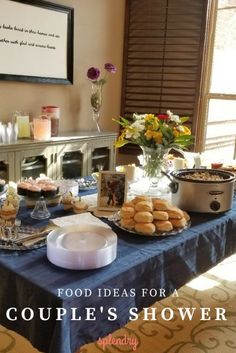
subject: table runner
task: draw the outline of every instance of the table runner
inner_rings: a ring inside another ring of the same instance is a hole
[[[66,270],[55,266],[47,260],[45,247],[37,250],[21,252],[0,251],[0,274],[1,278],[0,299],[0,321],[4,326],[17,332],[29,339],[36,348],[46,353],[74,353],[81,345],[95,340],[114,331],[125,324],[129,318],[129,310],[132,306],[139,310],[154,303],[160,297],[140,296],[143,288],[165,289],[166,294],[170,294],[195,276],[206,271],[236,250],[236,205],[235,201],[232,210],[220,215],[209,215],[191,214],[192,227],[179,234],[165,238],[147,238],[130,234],[110,224],[118,236],[118,257],[111,265],[97,270],[81,271]],[[17,321],[9,321],[6,317],[6,310],[11,307],[16,307],[19,313],[22,308],[29,307],[37,312],[38,307],[53,307],[52,319],[44,322],[37,317],[30,321],[25,321],[18,315]],[[93,293],[90,297],[80,296],[58,297],[58,288],[64,291],[69,288],[72,292],[89,290]],[[111,291],[115,288],[122,294],[124,289],[130,294],[134,290],[136,295],[103,297],[97,294]],[[68,314],[60,321],[55,321],[55,310],[58,306],[68,310]],[[85,317],[87,308],[95,308],[96,321],[88,321]],[[70,316],[72,307],[77,308],[82,318],[78,321],[72,321]],[[61,206],[50,208],[53,218],[65,214]],[[108,321],[108,308],[114,308],[118,317],[114,320]],[[28,211],[23,210],[22,217],[25,224],[32,224]]]

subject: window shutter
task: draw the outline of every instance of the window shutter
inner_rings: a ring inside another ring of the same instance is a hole
[[[207,0],[127,0],[126,11],[126,26],[124,52],[123,87],[121,109],[121,115],[129,118],[134,112],[141,113],[165,113],[168,109],[181,116],[189,116],[193,132],[197,114],[202,60],[207,9]]]

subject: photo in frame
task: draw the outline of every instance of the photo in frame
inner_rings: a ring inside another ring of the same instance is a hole
[[[108,210],[106,211],[119,210],[122,206],[122,204],[126,201],[127,191],[127,178],[126,173],[122,172],[101,171],[99,174],[98,191],[97,209],[100,210]]]
[[[40,0],[0,0],[0,80],[33,82],[46,83],[73,84],[73,49],[74,15],[74,9],[66,6]]]

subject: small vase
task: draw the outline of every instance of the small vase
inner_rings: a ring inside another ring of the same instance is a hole
[[[101,132],[100,126],[99,125],[100,111],[102,104],[102,89],[103,85],[101,83],[97,82],[93,82],[92,85],[92,92],[90,100],[93,111],[93,119],[96,125],[98,133],[99,132]]]
[[[163,177],[162,170],[166,172],[167,162],[167,157],[170,150],[161,145],[156,148],[152,148],[141,146],[143,153],[143,162],[144,176],[148,184],[146,187],[146,193],[152,196],[158,196],[168,192],[168,186],[163,184]]]

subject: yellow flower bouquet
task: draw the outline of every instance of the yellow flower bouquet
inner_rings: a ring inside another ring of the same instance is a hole
[[[143,152],[143,160],[144,170],[147,177],[159,179],[161,178],[161,172],[162,168],[165,164],[168,153],[171,148],[184,149],[193,143],[194,138],[191,134],[191,130],[183,124],[189,119],[186,117],[180,117],[168,110],[166,114],[161,114],[157,115],[151,114],[138,114],[134,113],[130,121],[122,117],[118,120],[114,119],[115,122],[119,123],[122,127],[121,133],[114,145],[118,148],[123,146],[128,143],[132,143],[140,146]]]
[[[165,148],[185,148],[189,146],[193,143],[194,138],[191,134],[191,130],[183,124],[188,120],[188,117],[180,117],[168,110],[166,114],[161,114],[157,115],[151,114],[137,114],[135,112],[130,120],[121,117],[120,120],[113,119],[122,126],[121,134],[115,144],[117,148],[121,147],[128,143],[138,144],[137,145],[154,149],[158,149],[162,146]]]

